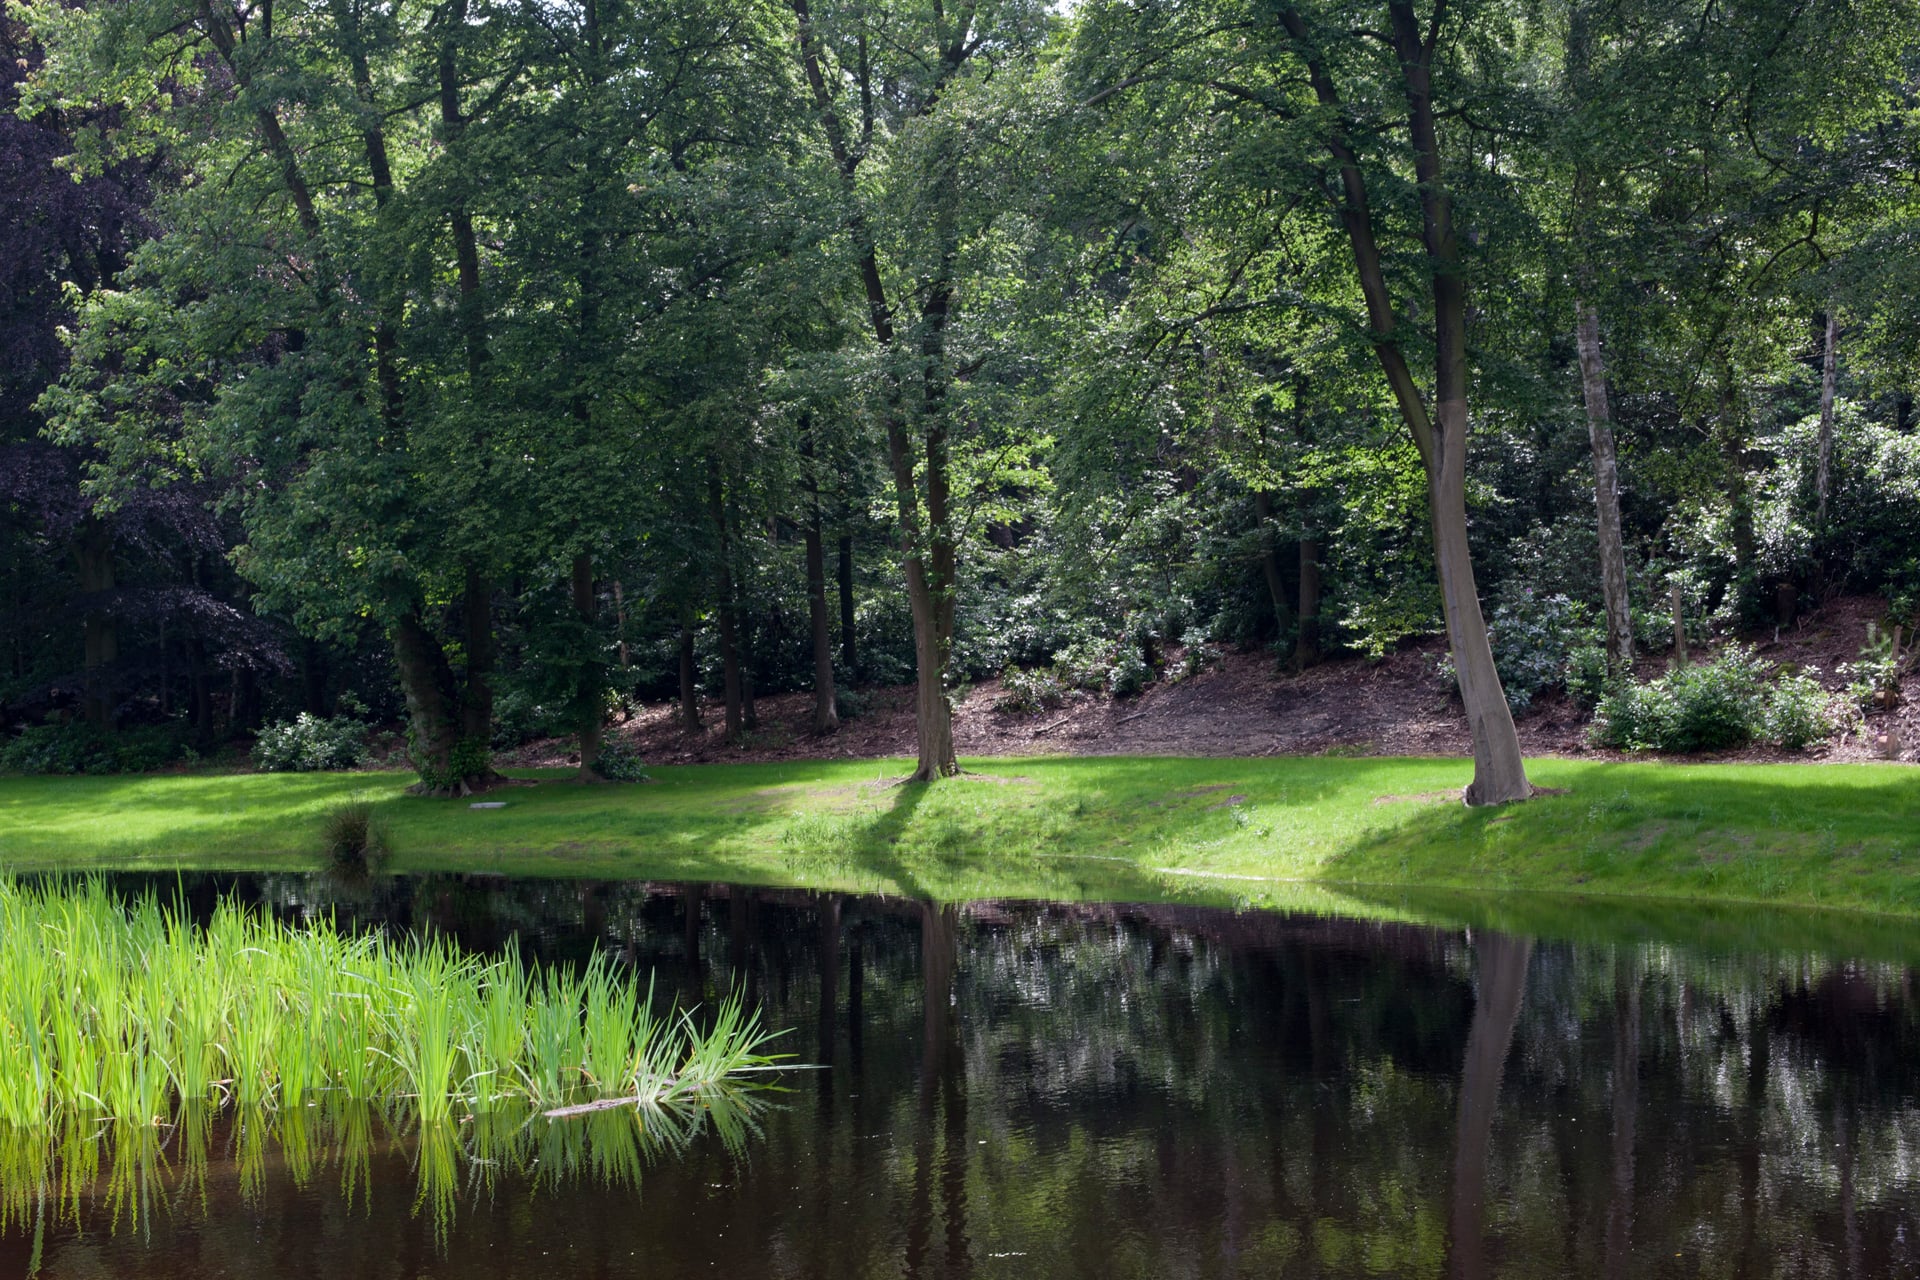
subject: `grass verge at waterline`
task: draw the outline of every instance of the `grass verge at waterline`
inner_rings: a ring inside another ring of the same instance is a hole
[[[423,1129],[506,1107],[555,1107],[586,1098],[631,1099],[640,1110],[666,1114],[700,1108],[706,1095],[771,1062],[763,1050],[769,1037],[735,999],[724,1002],[704,1029],[683,1015],[657,1013],[649,995],[598,955],[584,970],[526,967],[513,950],[491,962],[463,954],[444,941],[394,941],[380,934],[347,935],[324,923],[296,927],[229,902],[220,904],[204,930],[151,898],[123,905],[99,883],[22,885],[0,878],[0,1127],[25,1131],[81,1116],[149,1126],[185,1108],[232,1104],[243,1111],[299,1112],[322,1095],[352,1103],[399,1104]]]
[[[547,785],[500,790],[501,810],[406,796],[404,774],[147,776],[134,778],[0,779],[0,866],[16,870],[153,869],[307,870],[321,865],[321,822],[331,808],[358,798],[372,805],[391,845],[390,870],[721,881],[956,900],[992,897],[1295,904],[1354,885],[1562,892],[1840,908],[1920,917],[1920,773],[1887,765],[1684,765],[1544,760],[1529,765],[1535,784],[1564,791],[1505,808],[1468,810],[1457,802],[1471,764],[1447,758],[1047,758],[968,761],[969,776],[933,785],[892,786],[904,762],[876,760],[655,768],[653,784],[603,787]]]

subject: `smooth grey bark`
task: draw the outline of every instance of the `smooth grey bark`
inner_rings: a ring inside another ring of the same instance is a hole
[[[1617,676],[1631,673],[1635,656],[1621,518],[1617,456],[1596,307],[1584,298],[1576,300],[1576,338],[1592,457],[1602,593],[1606,622],[1606,650],[1608,670]]]
[[[1310,83],[1331,124],[1323,140],[1341,180],[1338,215],[1349,242],[1368,314],[1370,343],[1426,469],[1435,555],[1450,648],[1472,742],[1474,777],[1462,796],[1470,806],[1523,800],[1532,794],[1512,717],[1494,661],[1476,584],[1467,534],[1465,472],[1468,427],[1467,295],[1448,187],[1442,174],[1431,79],[1433,48],[1441,24],[1424,29],[1409,0],[1389,0],[1390,42],[1400,62],[1434,312],[1435,353],[1431,407],[1407,363],[1396,333],[1398,324],[1374,227],[1365,175],[1344,126],[1345,108],[1322,52],[1325,43],[1295,10],[1283,9],[1279,17],[1308,69]]]

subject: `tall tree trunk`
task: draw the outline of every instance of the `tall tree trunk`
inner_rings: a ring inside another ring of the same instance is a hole
[[[1372,347],[1426,469],[1437,567],[1451,651],[1472,739],[1475,776],[1462,797],[1469,804],[1495,804],[1524,799],[1531,794],[1510,710],[1494,664],[1471,563],[1465,504],[1467,405],[1466,295],[1448,189],[1441,173],[1431,86],[1432,54],[1410,0],[1388,0],[1392,42],[1401,64],[1434,309],[1435,360],[1433,406],[1430,411],[1396,338],[1397,321],[1373,225],[1364,174],[1342,124],[1344,109],[1315,35],[1297,11],[1285,9],[1278,15],[1298,53],[1306,60],[1312,88],[1333,122],[1325,141],[1342,179],[1340,211],[1367,307]]]
[[[737,741],[744,730],[741,665],[737,638],[734,590],[731,567],[731,539],[725,513],[719,463],[709,459],[709,509],[719,541],[716,569],[718,600],[716,620],[722,659],[725,718],[724,725],[725,738],[730,743]]]
[[[462,764],[457,749],[462,735],[461,708],[453,673],[440,644],[415,606],[404,611],[393,625],[392,640],[399,677],[409,714],[409,758],[421,780],[412,790],[426,794],[468,794],[472,786],[460,772]]]
[[[1319,558],[1320,542],[1310,534],[1302,537],[1299,543],[1299,581],[1298,634],[1292,660],[1294,670],[1302,670],[1315,665],[1321,660],[1319,611],[1322,583]]]
[[[1254,515],[1260,542],[1260,560],[1262,572],[1269,594],[1278,637],[1284,637],[1290,625],[1288,599],[1272,524],[1272,493],[1264,488],[1253,493]]]
[[[838,540],[837,580],[840,616],[841,642],[841,662],[849,680],[857,681],[859,677],[855,608],[854,582],[853,541],[851,534],[843,533]]]
[[[604,682],[598,657],[595,653],[584,662],[579,675],[575,698],[576,728],[580,755],[578,780],[585,782],[605,781],[596,766],[601,750],[604,716]],[[587,639],[591,642],[591,630],[597,615],[592,553],[581,552],[574,557],[571,570],[571,596],[576,615],[589,632]]]
[[[1480,983],[1463,1064],[1458,1106],[1447,1273],[1456,1280],[1481,1280],[1486,1275],[1484,1201],[1492,1132],[1504,1071],[1524,995],[1532,942],[1488,932],[1475,939]]]
[[[802,423],[802,450],[805,461],[805,482],[808,498],[807,521],[804,532],[811,643],[814,667],[814,702],[813,729],[816,734],[833,733],[838,727],[829,616],[826,594],[826,575],[818,479],[810,418]]]
[[[680,717],[682,730],[687,733],[698,733],[702,727],[698,704],[697,673],[695,659],[695,640],[691,607],[683,605],[679,639],[679,683]]]
[[[1816,502],[1816,529],[1825,529],[1830,490],[1830,474],[1834,437],[1834,408],[1837,377],[1837,311],[1829,306],[1826,318],[1822,381],[1820,401],[1816,473],[1815,480]]]
[[[1634,645],[1620,508],[1617,458],[1596,308],[1584,298],[1576,300],[1578,354],[1592,456],[1602,591],[1606,622],[1607,666],[1616,677],[1632,673],[1634,659]]]
[[[945,685],[953,629],[956,550],[950,522],[945,394],[947,377],[944,342],[953,296],[951,269],[957,254],[952,206],[954,183],[939,184],[935,231],[941,245],[940,267],[926,287],[921,313],[921,426],[910,433],[903,374],[892,374],[884,417],[890,464],[895,486],[905,574],[915,634],[917,763],[908,781],[927,781],[956,774],[950,706]],[[852,147],[835,105],[835,89],[829,86],[808,0],[789,0],[797,23],[801,67],[845,193],[854,208],[847,221],[876,344],[882,351],[894,350],[896,334],[872,231],[858,205],[856,179],[863,154]],[[978,45],[968,43],[971,7],[940,54],[943,71],[951,75]],[[924,523],[921,480],[916,471],[924,466]]]
[[[110,526],[97,516],[88,516],[80,525],[73,545],[81,592],[89,598],[83,621],[83,716],[88,723],[101,728],[111,728],[116,702],[112,669],[118,658],[118,627],[105,597],[116,587],[114,547]]]

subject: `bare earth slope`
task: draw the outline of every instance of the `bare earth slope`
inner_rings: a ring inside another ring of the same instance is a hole
[[[1344,656],[1298,675],[1280,672],[1268,653],[1232,653],[1197,676],[1173,684],[1162,680],[1132,700],[1080,695],[1060,706],[1029,715],[996,709],[1002,692],[997,679],[969,687],[956,700],[956,744],[961,755],[1104,754],[1210,756],[1298,754],[1465,755],[1469,749],[1466,723],[1457,699],[1434,671],[1441,644],[1436,638],[1412,645],[1377,662]],[[672,763],[911,755],[914,748],[911,687],[867,689],[868,710],[832,736],[810,734],[811,694],[764,697],[758,701],[759,729],[734,747],[721,740],[719,707],[702,707],[707,729],[696,735],[679,731],[673,705],[649,706],[608,733],[630,742],[649,762]],[[1824,684],[1837,693],[1845,686],[1835,669],[1858,656],[1868,621],[1884,617],[1884,602],[1867,596],[1834,600],[1791,626],[1747,638],[1769,662],[1817,669]],[[1604,756],[1587,745],[1586,717],[1563,696],[1550,692],[1516,719],[1526,754]],[[1755,748],[1714,758],[1859,760],[1876,758],[1871,741],[1853,731],[1803,754]],[[1874,731],[1893,724],[1910,760],[1920,745],[1920,707],[1907,702],[1870,722]],[[516,765],[567,764],[568,740],[534,743],[506,757]],[[1658,674],[1665,660],[1643,659],[1642,676]]]

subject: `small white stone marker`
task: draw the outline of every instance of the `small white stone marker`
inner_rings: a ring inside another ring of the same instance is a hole
[[[506,806],[506,802],[476,802],[469,805],[470,809],[481,810],[487,810],[502,809]]]

